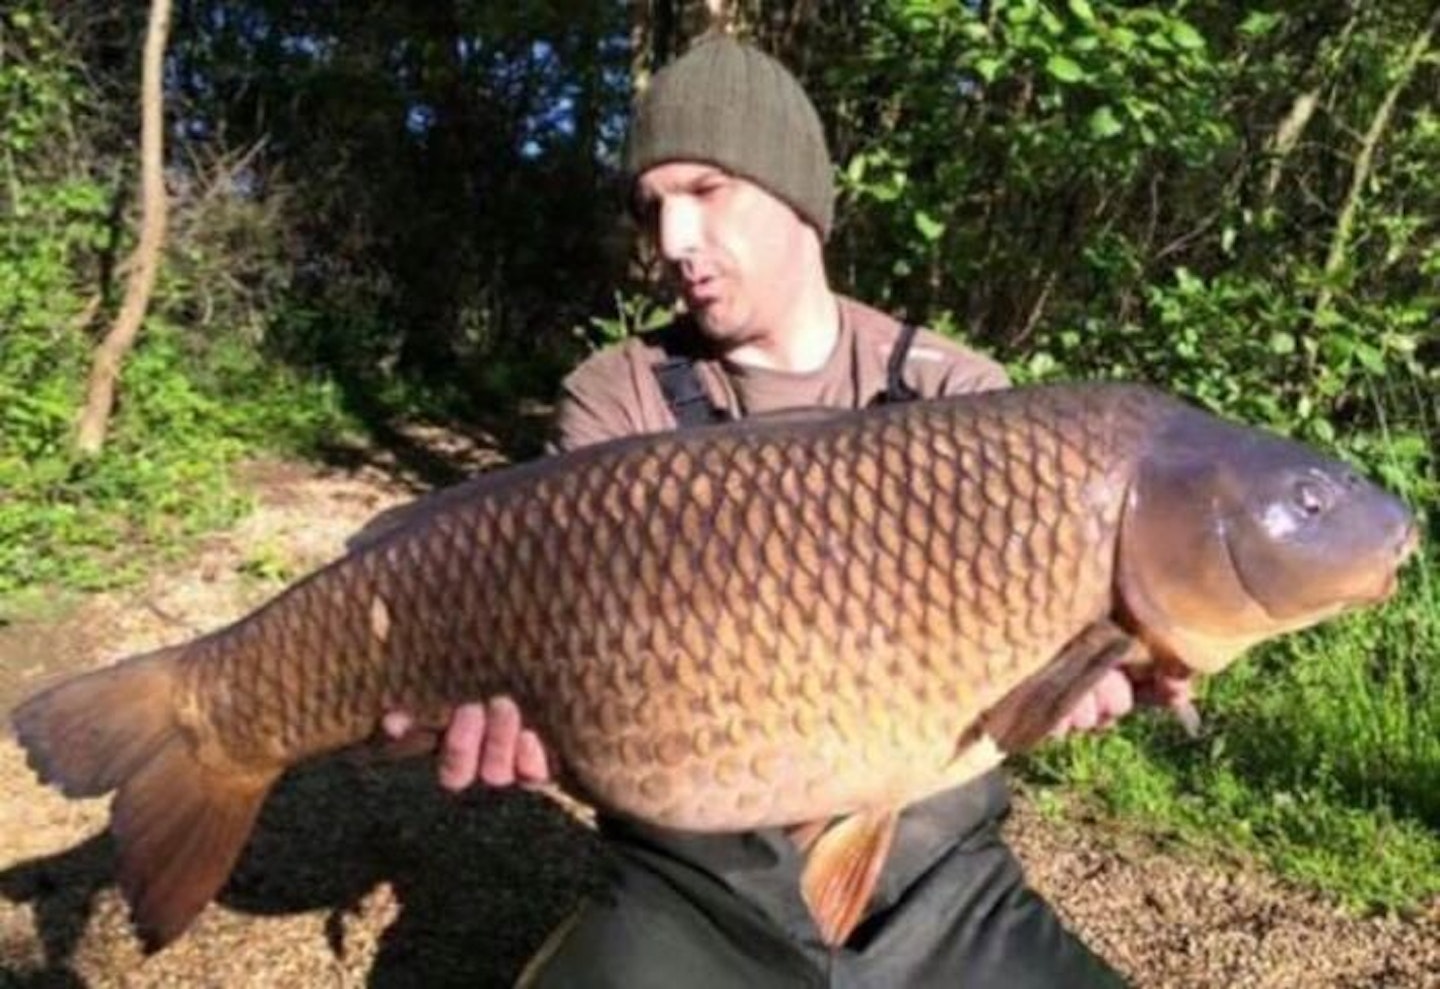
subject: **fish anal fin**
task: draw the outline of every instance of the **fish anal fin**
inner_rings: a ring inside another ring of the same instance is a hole
[[[1023,752],[1041,742],[1079,699],[1094,687],[1107,672],[1125,663],[1135,662],[1144,651],[1142,644],[1110,621],[1102,620],[1092,624],[1073,639],[1051,660],[1010,692],[986,713],[981,722],[986,732],[1005,753]]]
[[[866,810],[842,819],[818,838],[810,852],[802,876],[802,894],[824,943],[832,948],[842,945],[862,919],[873,895],[893,841],[899,815],[898,807],[883,807]]]

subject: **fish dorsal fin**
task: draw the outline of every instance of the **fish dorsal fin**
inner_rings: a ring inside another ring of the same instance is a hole
[[[899,808],[890,806],[870,809],[843,818],[816,840],[809,854],[802,877],[802,893],[824,943],[832,948],[842,945],[862,919],[872,897],[892,844],[899,817]]]
[[[1049,662],[1012,690],[982,718],[983,728],[1006,754],[1026,751],[1043,740],[1074,704],[1110,670],[1144,656],[1144,645],[1109,620],[1101,620],[1089,626],[1072,640]]]

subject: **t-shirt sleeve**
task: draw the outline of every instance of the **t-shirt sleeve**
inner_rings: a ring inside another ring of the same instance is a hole
[[[906,362],[906,376],[923,397],[939,397],[987,391],[1009,387],[1011,383],[1002,365],[990,358],[931,331],[922,330],[917,336]]]
[[[617,350],[596,354],[584,361],[562,381],[546,452],[562,453],[644,431],[642,401],[638,394],[631,362]]]

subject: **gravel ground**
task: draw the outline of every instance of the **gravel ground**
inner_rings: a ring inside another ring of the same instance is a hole
[[[174,947],[147,959],[138,951],[110,880],[112,862],[103,801],[70,802],[34,782],[16,745],[0,739],[0,987],[507,986],[547,931],[600,876],[604,859],[589,831],[541,797],[530,794],[444,795],[423,763],[382,766],[338,758],[289,775],[266,805],[259,827],[222,897]],[[1288,888],[1248,864],[1201,861],[1079,814],[1043,815],[1021,796],[1009,832],[1033,882],[1087,941],[1142,987],[1440,987],[1440,901],[1415,918],[1360,918],[1346,915],[1316,896]],[[257,557],[297,575],[340,552],[345,539],[376,513],[411,496],[414,487],[371,465],[335,470],[267,463],[246,472],[261,507],[235,531],[207,542],[190,563],[157,575],[143,587],[54,607],[65,614],[0,623],[0,710],[50,678],[166,642],[182,640],[254,606],[279,586],[254,577]],[[485,462],[485,451],[474,450],[469,463]]]

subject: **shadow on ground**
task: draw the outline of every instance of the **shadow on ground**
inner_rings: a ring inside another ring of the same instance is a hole
[[[375,766],[335,759],[288,774],[267,802],[258,827],[219,901],[240,914],[275,915],[327,910],[326,936],[337,958],[346,956],[349,921],[367,895],[388,882],[398,909],[380,935],[367,983],[380,989],[458,985],[509,987],[531,953],[584,892],[598,884],[604,856],[590,833],[542,797],[518,793],[483,793],[454,797],[436,788],[428,761]],[[45,965],[20,977],[0,971],[0,985],[35,989],[86,985],[71,965],[82,937],[94,919],[98,894],[113,883],[113,848],[103,834],[62,853],[26,862],[0,873],[0,897],[31,904]]]
[[[408,419],[376,398],[374,388],[366,383],[342,376],[337,378],[344,408],[359,421],[367,434],[367,443],[357,445],[338,442],[321,446],[313,452],[318,460],[332,467],[354,470],[366,467],[377,469],[419,492],[452,485],[502,463],[515,463],[541,456],[550,433],[553,408],[546,400],[516,394],[500,399],[473,398],[467,408],[446,413],[437,409],[423,420]],[[548,395],[553,386],[536,391]]]

